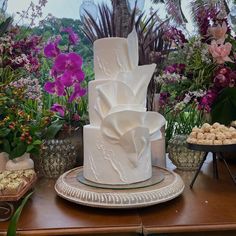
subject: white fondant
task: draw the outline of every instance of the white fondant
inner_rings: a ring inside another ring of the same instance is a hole
[[[137,154],[131,153],[127,153],[122,146],[110,143],[108,140],[103,137],[99,128],[88,125],[84,127],[84,177],[89,180],[100,183],[113,184],[128,184],[136,182],[143,181],[151,177],[152,173],[151,166],[150,143],[146,144],[146,150],[141,154],[138,159]],[[136,158],[135,162],[137,162],[136,166],[132,160]]]
[[[95,78],[96,80],[103,79],[115,79],[118,73],[131,70],[131,67],[129,59],[128,46],[127,39],[123,38],[105,38],[103,39],[99,39],[94,42],[94,64]]]
[[[156,66],[156,64],[151,64],[149,65],[139,66],[134,68],[132,71],[119,73],[116,79],[128,85],[129,88],[132,89],[134,96],[135,96],[136,104],[142,104],[144,107],[146,104],[146,100],[147,88],[151,78],[155,70]],[[122,93],[120,93],[120,96],[122,96]]]
[[[163,116],[155,112],[144,112],[136,111],[124,110],[122,111],[116,112],[108,115],[105,118],[102,122],[101,129],[101,131],[105,137],[113,143],[119,143],[120,141],[121,136],[123,136],[126,132],[136,128],[137,127],[145,127],[149,130],[149,134],[151,137],[155,137],[160,135],[159,129],[165,125],[165,120]],[[158,135],[155,134],[158,133]]]
[[[132,32],[128,35],[127,39],[128,45],[128,50],[130,63],[132,70],[133,68],[138,66],[139,55],[138,54],[139,47],[138,46],[138,39],[137,34],[135,28],[133,28]]]
[[[146,154],[149,143],[149,131],[147,128],[141,127],[136,127],[136,128],[126,132],[120,139],[120,143],[119,141],[120,146],[124,148],[124,149],[128,154],[132,154],[133,153],[135,155],[127,155],[127,158],[133,157],[129,160],[135,165],[133,166],[137,166],[139,163],[139,159],[143,156],[147,156],[148,153],[147,152]]]
[[[90,81],[88,87],[88,96],[89,106],[88,104],[89,112],[89,116],[90,124],[94,125],[95,126],[100,126],[101,122],[101,119],[95,108],[95,106],[97,102],[98,94],[96,88],[97,86],[102,84],[107,83],[107,80],[93,80],[95,81]]]
[[[138,38],[134,29],[127,39],[121,38],[109,38],[97,40],[94,44],[94,59],[95,81],[89,82],[89,107],[90,125],[84,127],[84,177],[92,181],[104,184],[128,184],[146,180],[151,177],[151,158],[150,141],[156,139],[161,138],[160,128],[165,125],[165,118],[158,113],[154,112],[146,112],[146,98],[147,88],[156,66],[155,64],[138,66]]]

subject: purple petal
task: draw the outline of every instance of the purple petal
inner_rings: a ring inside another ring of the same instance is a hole
[[[86,93],[86,89],[82,88],[81,89],[80,83],[76,83],[74,86],[74,90],[70,97],[69,98],[68,102],[70,103],[72,102],[77,98],[84,96]]]
[[[56,78],[55,85],[55,91],[58,96],[64,96],[65,94],[65,90],[63,89],[65,89],[63,84],[60,79],[59,77],[57,80]]]
[[[61,31],[64,32],[65,32],[69,34],[69,40],[72,45],[75,45],[79,40],[78,34],[75,33],[71,27],[67,27],[69,28],[65,28]]]
[[[60,48],[59,50],[58,45],[61,39],[59,36],[58,38],[56,38],[54,42],[50,42],[45,46],[44,51],[44,55],[49,58],[53,58],[57,56],[60,52]]]
[[[64,71],[66,68],[68,57],[67,54],[62,53],[60,54],[56,57],[53,67],[53,70],[60,73],[60,72],[64,72]]]
[[[65,107],[61,106],[62,105],[55,103],[57,104],[53,104],[52,108],[51,106],[51,111],[58,112],[63,118],[65,114]]]
[[[61,80],[62,84],[66,87],[69,87],[73,85],[74,81],[73,78],[74,76],[72,72],[71,71],[67,71],[61,76]]]
[[[82,82],[84,80],[85,76],[84,72],[82,70],[78,70],[74,72],[74,76],[75,76],[77,81],[80,82]]]
[[[44,90],[47,92],[51,94],[55,93],[55,82],[46,82],[44,86]]]

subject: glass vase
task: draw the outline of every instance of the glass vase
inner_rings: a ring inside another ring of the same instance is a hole
[[[41,149],[40,154],[39,156],[35,157],[34,156],[35,168],[36,170],[38,175],[42,177],[51,178],[57,178],[65,172],[75,167],[76,163],[76,147],[72,142],[70,139],[53,139],[51,140],[45,140]]]
[[[204,156],[204,152],[196,151],[191,150],[187,148],[186,143],[187,135],[175,135],[174,137],[169,140],[168,145],[169,158],[176,167],[181,170],[196,170],[199,166]]]

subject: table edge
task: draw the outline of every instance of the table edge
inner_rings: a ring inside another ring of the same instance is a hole
[[[187,232],[206,231],[225,231],[236,230],[236,224],[234,223],[227,223],[225,224],[214,224],[208,225],[210,224],[197,225],[193,225],[187,226],[189,225],[173,226],[175,227],[167,226],[158,226],[160,227],[152,226],[147,226],[143,225],[143,231],[144,235],[146,235],[156,233],[183,233]]]
[[[35,235],[39,236],[58,235],[74,235],[83,234],[106,233],[140,233],[140,235],[143,231],[143,226],[142,224],[138,226],[119,227],[113,226],[115,227],[108,227],[104,228],[100,227],[94,228],[93,227],[89,228],[76,228],[56,229],[52,229],[54,228],[48,229],[44,229],[40,230],[36,229],[24,230],[18,229],[17,231],[17,235]],[[6,231],[0,231],[0,236],[2,235],[6,236]]]

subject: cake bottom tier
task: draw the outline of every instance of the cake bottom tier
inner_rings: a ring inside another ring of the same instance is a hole
[[[99,127],[95,127],[90,125],[84,126],[84,177],[89,180],[98,183],[104,184],[108,184],[121,185],[134,183],[144,181],[152,177],[151,157],[151,153],[150,144],[146,146],[146,149],[140,157],[135,153],[128,153],[118,144],[113,144],[107,141],[102,135]]]

